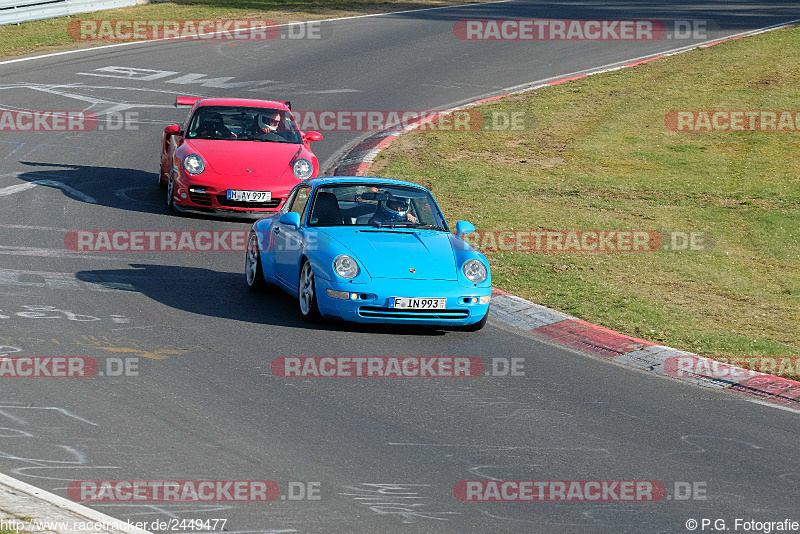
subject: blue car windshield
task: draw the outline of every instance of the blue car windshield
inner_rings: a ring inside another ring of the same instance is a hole
[[[302,138],[292,114],[284,110],[267,108],[235,106],[200,106],[194,112],[186,135],[187,139],[206,139],[240,141],[254,141],[302,144]]]
[[[385,228],[408,227],[446,230],[445,222],[430,194],[425,190],[415,187],[390,184],[364,184],[342,183],[317,187],[312,203],[307,225],[312,226],[357,226]]]

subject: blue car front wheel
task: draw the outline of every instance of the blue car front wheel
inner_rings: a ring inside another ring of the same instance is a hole
[[[318,321],[321,317],[317,302],[314,277],[310,262],[304,260],[300,270],[300,275],[298,292],[299,308],[301,316],[305,321],[312,322]]]
[[[245,270],[247,285],[251,291],[260,292],[265,290],[267,286],[263,273],[263,269],[260,256],[260,249],[257,237],[255,233],[251,232],[248,242]]]

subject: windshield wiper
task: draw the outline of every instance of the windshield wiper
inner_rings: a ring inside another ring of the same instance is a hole
[[[410,223],[413,224],[415,228],[430,229],[438,230],[442,230],[444,229],[434,224],[422,223]]]
[[[390,222],[376,221],[372,224],[378,228],[389,228],[389,229],[397,227],[405,227],[411,223],[403,222]]]
[[[299,144],[301,143],[297,142],[290,140],[284,139],[280,140],[274,139],[265,139],[255,138],[254,140],[267,142],[282,143],[288,143]]]
[[[416,228],[432,229],[443,230],[439,226],[431,224],[415,222],[405,221],[389,222],[387,223],[379,221],[375,221],[373,224],[378,228],[389,228],[402,227],[407,228],[411,227]]]

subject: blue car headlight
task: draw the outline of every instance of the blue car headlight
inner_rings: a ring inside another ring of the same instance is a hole
[[[480,261],[475,259],[470,259],[464,263],[462,270],[467,279],[474,283],[480,283],[486,280],[488,273],[486,266]]]
[[[196,175],[201,174],[204,170],[205,165],[203,159],[197,154],[193,153],[188,155],[184,158],[183,163],[184,168],[188,173],[192,175]]]
[[[340,255],[335,258],[333,263],[334,271],[340,277],[347,279],[351,279],[357,276],[359,272],[359,268],[357,262],[351,257],[347,255]]]

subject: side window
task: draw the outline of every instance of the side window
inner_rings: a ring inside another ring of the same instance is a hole
[[[289,210],[290,211],[300,214],[302,220],[303,213],[308,202],[311,190],[311,187],[302,187],[298,189],[291,206]]]
[[[187,134],[188,129],[189,131],[191,120],[193,117],[193,113],[196,111],[196,107],[192,107],[189,112],[188,116],[184,122],[181,126],[181,128],[184,133],[184,138]]]
[[[292,204],[298,190],[299,189],[294,189],[289,195],[285,201],[284,201],[283,205],[279,211],[279,214],[282,215],[288,212],[290,207]]]
[[[205,114],[208,108],[204,109],[203,107],[197,107],[187,120],[185,131],[185,137],[195,137],[197,134],[197,129],[198,129],[201,117]]]

